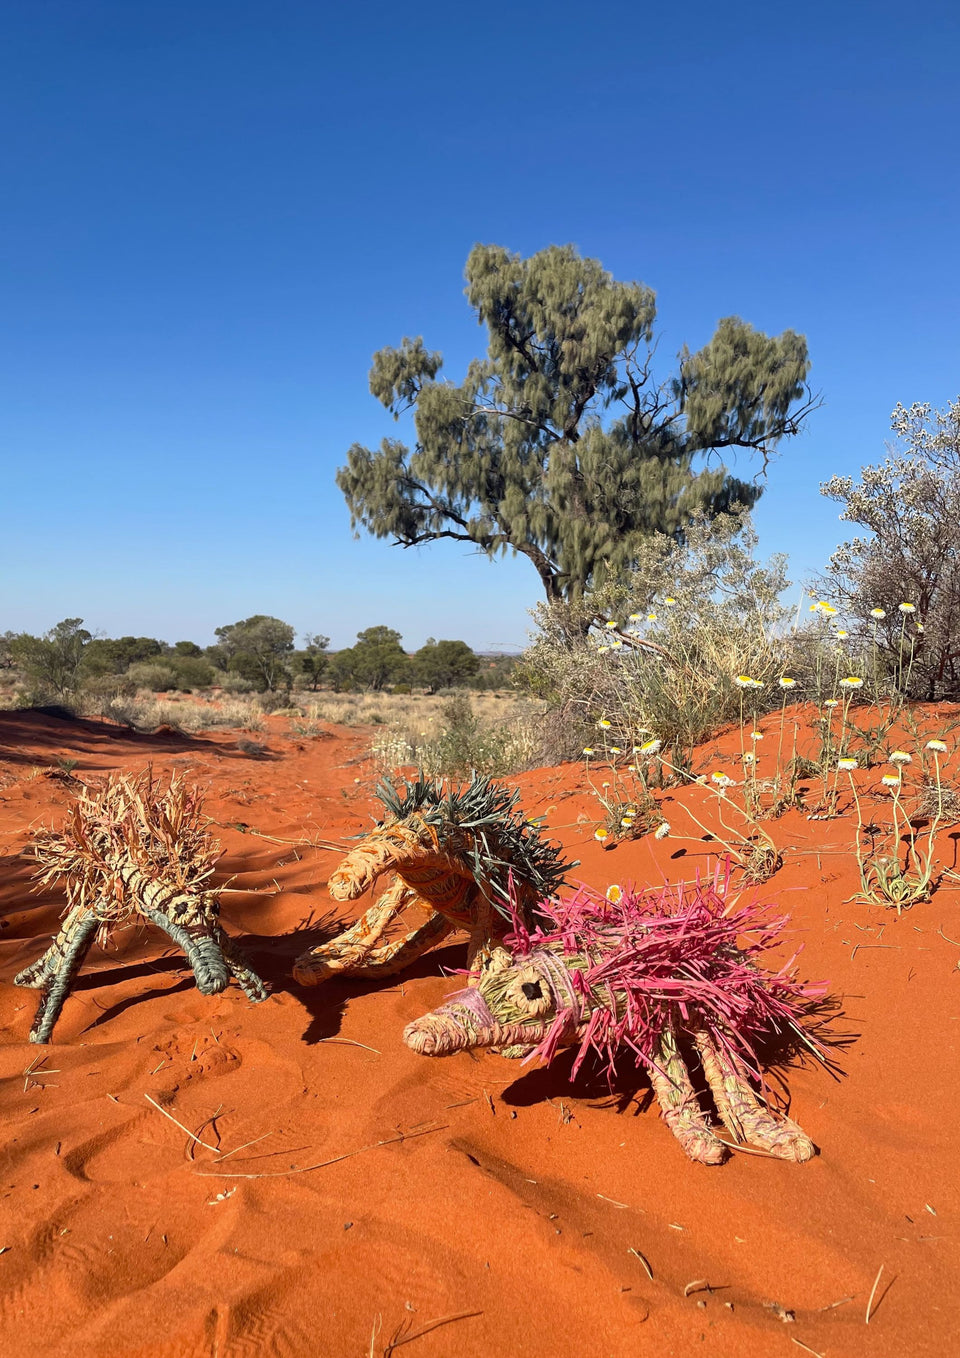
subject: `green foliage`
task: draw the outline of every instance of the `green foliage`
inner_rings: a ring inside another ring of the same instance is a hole
[[[401,634],[391,628],[381,625],[368,628],[358,633],[356,646],[331,657],[329,672],[336,688],[344,688],[350,685],[380,691],[389,684],[406,679],[411,662],[400,644]]]
[[[325,654],[330,638],[319,634],[306,634],[304,638],[306,645],[304,650],[296,653],[293,659],[297,674],[313,691],[317,690],[329,662],[329,657]]]
[[[69,618],[63,620],[40,638],[26,633],[17,634],[9,643],[10,652],[16,664],[41,695],[48,693],[60,696],[73,692],[78,688],[87,645],[92,641],[92,634],[83,627],[83,619]]]
[[[270,615],[254,615],[248,619],[215,629],[220,651],[226,662],[226,667],[246,679],[260,691],[271,691],[289,684],[290,674],[287,665],[287,658],[293,650],[294,628],[288,624]]]
[[[154,638],[126,636],[117,639],[99,638],[92,639],[85,648],[84,659],[84,670],[90,674],[123,674],[135,663],[155,660],[162,656],[165,648],[163,643]]]
[[[475,674],[466,681],[466,687],[476,691],[502,690],[512,687],[514,674],[519,658],[517,654],[507,654],[495,655],[478,655],[479,666]]]
[[[175,652],[165,657],[163,663],[173,669],[177,688],[184,691],[208,688],[216,682],[217,674],[212,664],[200,653],[196,655]]]
[[[181,640],[174,644],[173,651],[178,655],[187,658],[197,658],[203,656],[203,651],[196,643],[186,640]]]
[[[761,492],[701,456],[730,446],[757,450],[766,459],[781,439],[794,433],[815,403],[804,396],[808,362],[805,341],[791,330],[771,339],[735,317],[723,319],[713,339],[697,353],[682,352],[678,371],[663,383],[653,380],[655,296],[644,284],[617,282],[594,260],[581,258],[572,247],[550,247],[526,259],[497,246],[477,245],[466,262],[467,298],[488,331],[487,358],[473,360],[461,385],[436,380],[443,360],[418,338],[374,354],[370,391],[395,415],[414,410],[417,442],[413,451],[397,440],[385,439],[377,452],[354,443],[336,479],[349,505],[353,525],[406,546],[446,538],[471,543],[492,558],[507,551],[526,555],[538,572],[548,601],[576,601],[590,585],[631,568],[646,537],[657,531],[679,538],[697,513],[712,517],[738,502],[750,507]]]
[[[473,651],[465,642],[458,640],[444,640],[436,641],[431,638],[413,657],[411,671],[414,682],[426,689],[427,693],[435,693],[438,689],[456,687],[463,684],[476,674],[481,663]]]
[[[136,687],[159,693],[170,691],[178,687],[177,674],[172,666],[161,662],[153,661],[140,661],[130,665],[126,673],[127,677]]]

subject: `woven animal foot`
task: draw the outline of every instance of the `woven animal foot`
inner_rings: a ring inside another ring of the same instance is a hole
[[[294,966],[294,978],[303,985],[317,985],[334,976],[389,975],[401,970],[456,928],[465,929],[470,933],[469,962],[509,928],[511,907],[523,914],[540,893],[554,889],[567,867],[514,808],[518,796],[485,779],[476,779],[465,789],[443,792],[438,785],[422,781],[402,784],[402,795],[383,785],[377,790],[387,812],[385,820],[347,855],[329,879],[328,889],[334,901],[356,901],[387,874],[391,885],[354,925],[332,940],[302,954]],[[413,905],[427,912],[427,921],[398,939],[382,941],[401,914]]]
[[[40,990],[39,1004],[28,1038],[33,1043],[49,1043],[65,1001],[102,922],[96,913],[76,907],[69,911],[59,931],[44,954],[14,978],[15,984]],[[207,929],[188,928],[173,922],[158,912],[144,911],[144,917],[161,928],[182,951],[190,964],[200,993],[210,995],[224,991],[233,975],[252,1002],[261,1002],[269,993],[265,984],[253,970],[236,944],[217,926]]]
[[[45,884],[64,879],[71,902],[56,936],[42,956],[19,973],[14,983],[41,990],[40,999],[29,1040],[40,1043],[49,1042],[66,998],[95,936],[104,941],[120,922],[138,920],[158,926],[184,953],[202,994],[215,994],[224,990],[233,976],[253,1003],[266,998],[268,989],[219,923],[219,892],[207,884],[220,850],[208,832],[199,793],[174,778],[165,790],[147,772],[136,778],[112,778],[98,788],[84,789],[61,830],[40,830],[33,848],[41,866],[38,876]]]

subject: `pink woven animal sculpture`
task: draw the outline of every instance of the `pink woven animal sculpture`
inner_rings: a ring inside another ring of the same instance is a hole
[[[736,1143],[749,1143],[785,1160],[806,1161],[816,1153],[813,1143],[793,1121],[772,1109],[765,1100],[760,1050],[771,1042],[783,1049],[801,1044],[821,1062],[829,1064],[815,1021],[824,1008],[824,987],[799,983],[791,960],[774,972],[759,967],[759,956],[782,941],[784,919],[770,917],[764,908],[725,901],[726,882],[719,876],[713,883],[623,894],[615,903],[584,891],[567,900],[540,904],[545,923],[532,932],[518,923],[467,988],[405,1028],[404,1041],[419,1054],[440,1056],[467,1049],[495,1048],[505,1055],[552,1060],[562,1047],[578,1048],[571,1079],[592,1050],[613,1070],[618,1057],[626,1053],[645,1068],[667,1124],[693,1161],[720,1164],[729,1154],[699,1100],[690,1077],[690,1058],[698,1060],[718,1116]]]

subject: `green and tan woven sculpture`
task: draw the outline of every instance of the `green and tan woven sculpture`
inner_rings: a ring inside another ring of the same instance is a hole
[[[95,936],[102,946],[119,926],[146,921],[159,927],[185,954],[202,994],[222,992],[233,974],[254,1003],[265,998],[268,991],[219,924],[219,889],[210,881],[222,849],[208,832],[200,791],[174,776],[165,788],[148,770],[136,777],[115,776],[83,790],[60,830],[41,829],[35,836],[34,852],[40,866],[37,876],[41,883],[64,882],[68,903],[61,928],[44,954],[16,976],[15,983],[42,991],[29,1040],[40,1043],[49,1041],[65,1000]]]
[[[450,789],[423,779],[401,782],[396,789],[383,783],[376,789],[386,813],[382,822],[340,864],[328,883],[330,894],[337,901],[355,901],[384,874],[391,875],[387,889],[354,925],[332,940],[303,954],[295,963],[294,976],[303,985],[316,985],[333,976],[388,975],[398,972],[455,929],[468,930],[470,965],[481,951],[512,927],[512,909],[532,924],[538,901],[555,893],[571,865],[561,860],[557,849],[540,838],[539,829],[526,821],[517,807],[518,793],[477,775],[466,787]],[[412,906],[426,912],[427,920],[398,938],[382,941],[390,928]]]
[[[667,1124],[691,1159],[704,1164],[720,1164],[728,1152],[701,1103],[691,1078],[692,1062],[699,1067],[717,1113],[735,1143],[749,1143],[778,1158],[805,1162],[816,1150],[797,1124],[767,1105],[760,1051],[769,1046],[803,1048],[829,1066],[823,1043],[815,1032],[823,1023],[823,987],[800,984],[790,962],[773,973],[757,965],[758,955],[781,942],[784,920],[769,918],[759,907],[726,901],[723,878],[710,885],[623,894],[615,903],[582,890],[571,900],[544,903],[542,925],[532,932],[519,918],[513,933],[486,958],[472,985],[405,1029],[404,1042],[421,1055],[439,1056],[491,1047],[506,1056],[553,1060],[562,1047],[578,1048],[573,1076],[591,1051],[600,1055],[612,1070],[618,1057],[630,1058],[644,1067]]]

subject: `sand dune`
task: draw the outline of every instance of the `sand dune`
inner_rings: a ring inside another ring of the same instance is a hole
[[[247,757],[231,733],[141,736],[40,714],[0,713],[0,1248],[0,1329],[7,1354],[361,1358],[397,1351],[419,1358],[662,1355],[756,1358],[812,1352],[837,1358],[943,1355],[960,1350],[957,1156],[960,971],[960,895],[949,884],[904,916],[847,901],[857,886],[851,818],[812,822],[796,811],[771,824],[785,865],[758,893],[791,914],[806,976],[828,980],[857,1039],[844,1053],[841,1082],[809,1064],[786,1071],[791,1113],[821,1150],[803,1167],[742,1153],[713,1170],[688,1163],[657,1112],[644,1077],[622,1071],[612,1089],[598,1072],[568,1082],[569,1059],[542,1071],[487,1055],[426,1061],[402,1046],[401,1029],[456,988],[447,971],[463,965],[463,945],[444,944],[399,979],[300,989],[289,978],[293,957],[348,915],[324,891],[337,854],[284,840],[343,840],[371,825],[373,771],[363,756],[370,734],[342,728],[317,741],[291,737],[283,718],[268,719],[265,758]],[[275,993],[254,1007],[235,985],[216,997],[198,995],[184,962],[158,933],[127,929],[109,954],[94,949],[47,1048],[26,1042],[37,997],[9,982],[48,942],[63,903],[57,892],[31,890],[30,827],[62,816],[74,786],[53,761],[76,758],[75,778],[115,769],[183,770],[203,785],[226,852],[220,868],[241,893],[224,896],[224,920]],[[681,813],[703,790],[673,792],[671,838],[637,840],[605,853],[592,838],[597,808],[578,765],[520,775],[523,802],[582,863],[575,876],[592,885],[681,879],[710,866],[715,849]],[[949,868],[958,841],[942,834],[939,853]],[[882,1265],[869,1326],[866,1303]]]

